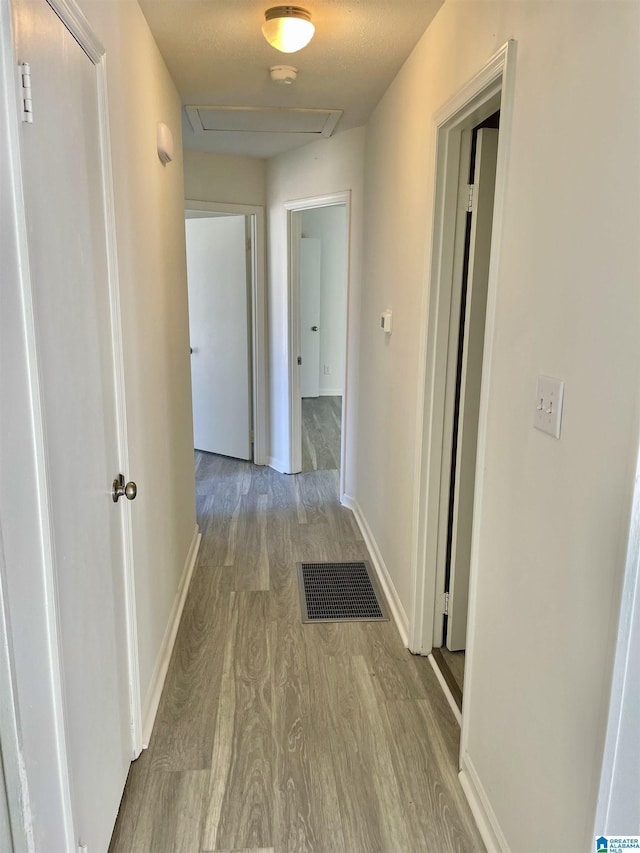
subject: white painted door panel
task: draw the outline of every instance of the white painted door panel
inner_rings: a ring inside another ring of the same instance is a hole
[[[248,287],[245,216],[229,216],[186,219],[186,233],[193,406],[194,444],[196,449],[242,459],[251,459],[251,415],[250,304]]]
[[[301,397],[319,397],[320,369],[320,325],[321,303],[321,241],[317,238],[300,238],[300,317],[302,365],[300,377]]]
[[[446,645],[449,650],[454,651],[465,649],[467,620],[477,439],[485,324],[498,140],[498,130],[482,129],[478,132],[474,180],[474,206],[472,218],[460,402],[453,515],[449,611]]]
[[[99,122],[97,75],[95,66],[44,0],[15,0],[17,49],[21,60],[30,62],[34,105],[34,124],[22,124],[21,148],[41,406],[46,453],[46,481],[51,527],[68,764],[75,834],[94,851],[107,849],[132,755],[124,590],[122,506],[111,501],[111,484],[119,469],[113,349]]]

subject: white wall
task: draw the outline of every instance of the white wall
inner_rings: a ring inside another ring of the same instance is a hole
[[[137,481],[139,492],[133,510],[141,692],[144,704],[176,592],[195,529],[195,503],[184,224],[184,209],[180,99],[136,0],[81,0],[81,5],[107,51],[107,59],[119,270],[122,307],[130,461],[128,476]],[[156,154],[156,122],[163,121],[172,129],[175,147],[175,161],[163,167]]]
[[[638,230],[640,223],[640,113],[636,90],[639,71],[639,4],[622,2],[447,1],[384,97],[367,126],[367,143],[359,420],[367,423],[367,440],[360,443],[354,492],[407,612],[412,593],[411,550],[420,390],[418,352],[426,305],[434,178],[433,115],[510,37],[518,41],[513,127],[497,300],[480,530],[477,613],[471,680],[465,683],[465,713],[468,723],[468,755],[512,852],[523,853],[553,849],[589,850],[601,762],[634,471],[639,407],[640,324]],[[566,381],[562,437],[558,442],[531,427],[537,374],[555,375]],[[377,328],[377,313],[387,305],[394,310],[394,331],[388,344]]]
[[[265,159],[217,154],[184,149],[184,162],[185,198],[192,200],[263,206],[266,204],[265,196],[266,163]]]
[[[138,481],[139,493],[133,509],[141,688],[143,699],[147,692],[195,527],[195,505],[192,448],[180,108],[179,98],[135,0],[81,0],[81,5],[107,52],[108,82],[128,410],[130,470],[124,473]],[[17,248],[20,235],[8,172],[10,164],[7,153],[10,123],[3,120],[1,138],[3,178],[0,192],[3,275],[0,346],[2,411],[0,453],[0,518],[6,561],[5,591],[13,640],[14,673],[24,766],[29,784],[37,849],[65,849],[74,839],[64,840],[65,787],[57,773],[56,710],[51,684],[46,603],[48,591],[45,575],[37,498],[38,474],[34,421],[29,383],[29,307],[23,303]],[[172,128],[177,157],[167,168],[160,164],[155,149],[156,121],[164,121]],[[13,67],[5,2],[1,17],[3,42],[9,69]],[[8,109],[15,110],[13,80],[9,83]],[[0,89],[0,108],[5,112],[6,90]]]
[[[362,253],[361,240],[363,208],[363,172],[365,133],[364,128],[357,128],[270,159],[267,163],[267,182],[269,249],[269,284],[268,305],[270,340],[271,459],[274,466],[286,471],[289,457],[287,302],[286,214],[284,202],[351,190],[349,317],[348,382],[354,401],[357,391],[359,338],[355,312],[360,300]],[[354,471],[357,425],[354,406],[347,410],[347,449],[346,486],[348,492]]]
[[[346,348],[346,281],[346,209],[344,204],[301,211],[302,237],[318,238],[321,242],[321,258],[320,281],[321,295],[320,308],[320,395],[342,395]],[[324,374],[325,365],[330,369],[331,374]]]

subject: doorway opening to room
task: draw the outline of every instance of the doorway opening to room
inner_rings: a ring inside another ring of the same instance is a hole
[[[468,610],[472,531],[478,428],[496,172],[500,114],[498,109],[484,120],[461,134],[459,179],[454,250],[454,264],[447,361],[445,397],[444,460],[440,494],[440,544],[436,579],[439,603],[434,624],[433,655],[458,707],[462,709]]]
[[[291,471],[305,473],[322,470],[339,471],[339,493],[344,493],[343,479],[346,412],[349,199],[348,192],[333,196],[306,200],[287,204],[289,212],[290,316],[291,364],[292,374],[290,403],[291,415]]]
[[[265,446],[265,410],[264,243],[264,212],[262,208],[197,202],[186,202],[185,212],[194,441],[194,448],[201,454],[213,454],[264,464]]]
[[[421,448],[418,476],[418,497],[415,524],[415,582],[409,646],[413,652],[428,656],[462,729],[460,745],[460,772],[466,773],[468,727],[474,694],[474,643],[478,578],[476,569],[481,527],[486,430],[500,253],[514,94],[515,41],[509,41],[434,116],[436,163],[429,297],[425,309]]]

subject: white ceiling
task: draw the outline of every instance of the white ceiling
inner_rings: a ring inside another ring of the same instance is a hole
[[[442,4],[441,0],[297,0],[311,15],[317,31],[309,46],[294,54],[283,54],[271,47],[260,33],[265,9],[279,3],[260,0],[138,0],[185,105],[206,106],[263,106],[343,110],[334,134],[363,124]],[[304,144],[317,137],[297,133],[212,131],[195,134],[183,110],[184,147],[206,151],[267,157]],[[269,77],[269,67],[276,64],[294,65],[299,71],[297,82],[291,85],[274,84]]]

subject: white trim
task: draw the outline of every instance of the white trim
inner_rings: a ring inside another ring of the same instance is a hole
[[[7,599],[7,571],[0,518],[0,697],[0,740],[2,756],[2,766],[12,838],[15,853],[33,853],[35,847],[30,794],[21,741],[22,734],[18,714],[19,697],[14,678],[13,636],[9,622],[9,603]],[[15,90],[15,65],[11,21],[11,10],[9,4],[3,2],[0,6],[0,120],[6,123],[8,150],[4,152],[6,172],[3,176],[0,204],[4,211],[6,193],[6,206],[15,216],[15,222],[3,221],[3,226],[14,237],[16,266],[21,262],[25,270],[20,277],[19,285],[23,303],[22,307],[25,317],[27,313],[28,276],[23,264],[27,257],[24,212],[21,195],[20,145]],[[58,721],[54,713],[53,733],[57,735]],[[57,765],[59,757],[58,750],[53,750]],[[29,401],[33,401],[33,393],[28,393]],[[33,535],[38,537],[39,531],[32,530]],[[44,757],[44,767],[49,764]]]
[[[355,499],[347,495],[342,495],[341,504],[352,511],[368,550],[374,568],[404,645],[408,647],[408,618],[377,543],[361,508]]]
[[[457,200],[460,132],[483,118],[490,102],[500,96],[501,115],[487,307],[475,486],[474,517],[478,517],[481,510],[481,491],[486,433],[486,413],[493,340],[499,251],[502,227],[512,110],[516,43],[510,40],[484,67],[481,71],[434,115],[435,182],[430,274],[422,311],[418,390],[418,410],[415,467],[418,472],[414,496],[415,512],[412,535],[412,565],[413,587],[410,632],[410,649],[421,654],[428,654],[432,649],[435,618],[439,515],[433,508],[438,507],[443,466],[443,422],[453,250]],[[475,602],[474,571],[477,543],[472,549],[469,618],[471,624]],[[469,651],[473,642],[470,636],[467,645]]]
[[[432,667],[445,696],[457,722],[461,726],[462,718],[462,714],[444,677],[433,654],[429,654],[427,658]]]
[[[607,730],[593,831],[593,837],[621,832],[611,814],[616,798],[624,790],[624,802],[617,801],[618,821],[620,811],[627,811],[626,804],[632,804],[628,811],[632,811],[637,806],[640,781],[636,777],[631,780],[617,764],[630,743],[637,742],[638,716],[636,712],[640,682],[640,674],[637,667],[633,665],[633,654],[640,639],[640,455],[637,463],[627,548],[625,573],[617,632],[616,650],[608,712]]]
[[[96,36],[79,6],[72,0],[45,0],[77,41],[94,65],[100,65],[106,52],[103,46]]]
[[[459,774],[459,780],[468,802],[479,831],[488,853],[510,853],[510,849],[499,823],[473,764],[469,756],[465,754],[462,761],[462,768]]]
[[[287,219],[286,234],[287,296],[285,307],[285,327],[287,331],[287,360],[289,369],[288,384],[289,432],[288,438],[289,458],[287,473],[299,473],[302,467],[302,434],[300,380],[296,354],[300,352],[298,259],[297,255],[299,243],[293,230],[300,225],[294,214],[306,210],[345,204],[346,212],[345,222],[346,234],[346,278],[345,357],[342,394],[341,455],[339,482],[339,493],[341,500],[344,495],[346,486],[347,416],[349,401],[348,377],[350,357],[350,319],[352,246],[351,235],[352,204],[351,199],[351,189],[339,192],[284,202]]]
[[[131,469],[127,422],[125,370],[117,247],[115,206],[109,119],[106,56],[96,66],[98,77],[99,118],[100,123],[103,195],[104,199],[111,320],[114,378],[119,466],[119,471],[124,473],[127,479],[134,473]],[[132,749],[132,758],[136,758],[142,749],[142,725],[137,617],[132,509],[130,501],[123,501],[121,512],[123,536],[123,565],[129,682]]]
[[[275,457],[268,456],[266,460],[267,465],[275,470],[280,473],[289,473],[289,463]]]
[[[254,432],[254,463],[258,465],[269,465],[267,453],[267,342],[266,293],[265,210],[263,206],[236,204],[211,201],[206,202],[187,199],[184,203],[185,211],[199,211],[249,216],[251,221],[252,263],[252,353]]]
[[[490,262],[489,268],[482,378],[479,412],[476,469],[474,495],[474,521],[472,528],[467,638],[467,649],[465,657],[465,691],[460,749],[461,756],[465,755],[469,739],[469,721],[472,717],[474,678],[474,657],[476,626],[476,603],[478,599],[478,582],[477,571],[481,531],[477,520],[482,516],[482,511],[489,402],[495,334],[495,324],[499,278],[499,263],[501,251],[511,136],[515,89],[516,41],[508,42],[500,53],[502,72],[501,108],[500,130],[498,147]]]
[[[189,548],[181,578],[168,620],[165,632],[158,654],[143,707],[142,748],[147,749],[150,740],[163,688],[188,590],[195,566],[202,537],[196,524],[192,541]]]
[[[33,819],[26,770],[20,743],[20,736],[16,709],[17,705],[13,673],[12,643],[7,624],[7,608],[5,598],[6,579],[2,530],[0,526],[0,695],[3,699],[0,703],[0,741],[1,745],[0,774],[2,781],[0,785],[0,796],[6,795],[6,799],[13,845],[12,853],[33,853],[35,846],[33,830]]]
[[[320,389],[319,396],[342,396],[342,389]]]

